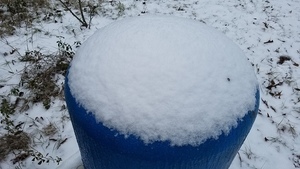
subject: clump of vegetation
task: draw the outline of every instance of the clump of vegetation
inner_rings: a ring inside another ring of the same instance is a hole
[[[28,66],[25,68],[23,73],[21,77],[21,85],[25,88],[31,90],[30,94],[27,98],[27,102],[37,103],[42,102],[45,108],[49,109],[51,105],[51,99],[59,97],[59,98],[63,98],[63,91],[61,85],[57,84],[58,79],[58,75],[65,75],[70,62],[73,57],[74,53],[72,49],[72,46],[61,41],[57,41],[59,51],[54,54],[45,55],[38,51],[32,51],[26,52],[26,54],[19,59],[23,62],[29,62]]]
[[[35,103],[43,103],[45,109],[50,109],[53,98],[64,98],[63,91],[63,78],[75,53],[73,51],[73,46],[78,48],[81,44],[80,42],[76,42],[72,45],[66,43],[61,40],[57,41],[58,51],[51,54],[44,54],[36,50],[26,52],[23,56],[20,56],[19,60],[27,65],[21,73],[21,80],[19,85],[17,84],[12,86],[9,94],[1,96],[0,105],[1,128],[6,131],[2,136],[0,132],[0,161],[5,160],[9,154],[14,154],[15,157],[11,160],[13,164],[22,162],[24,160],[30,157],[40,165],[44,163],[54,162],[58,164],[63,160],[59,157],[53,157],[48,154],[45,155],[34,149],[36,143],[36,139],[42,143],[51,141],[56,143],[57,149],[68,140],[65,138],[55,138],[59,129],[54,123],[44,124],[38,121],[43,121],[43,117],[35,118],[30,122],[25,122],[24,120],[18,121],[14,119],[15,116],[27,110]],[[33,127],[37,129],[38,133],[26,133],[26,126],[31,128]],[[38,140],[41,138],[48,138],[44,140]]]
[[[7,101],[7,98],[3,98],[1,104],[0,110],[1,114],[3,117],[2,121],[1,119],[1,124],[5,125],[4,126],[4,129],[8,131],[9,133],[13,133],[14,131],[14,124],[10,117],[14,114],[15,110],[15,106]]]
[[[51,161],[55,162],[58,164],[63,160],[59,157],[54,158],[48,154],[44,155],[40,152],[30,147],[31,143],[31,138],[30,140],[29,134],[23,131],[19,130],[18,132],[6,134],[0,137],[0,150],[1,148],[0,155],[0,162],[5,159],[11,153],[12,153],[16,156],[11,160],[14,164],[20,162],[28,158],[28,157],[32,157],[32,161],[37,161],[38,165],[40,165],[43,163],[48,163]]]
[[[0,155],[0,161],[4,160],[8,154],[9,154],[14,151],[18,151],[19,153],[17,154],[22,154],[25,152],[29,151],[30,139],[30,138],[27,133],[20,130],[18,132],[5,134],[5,135],[0,137],[0,150],[1,148]],[[26,157],[27,158],[29,155]],[[17,156],[18,158],[18,155]]]
[[[24,152],[29,150],[30,140],[30,138],[27,133],[23,131],[21,127],[24,123],[22,122],[16,125],[15,124],[11,117],[15,113],[16,105],[8,101],[8,97],[4,97],[1,102],[1,104],[0,111],[3,118],[2,117],[1,123],[4,127],[4,129],[6,132],[4,135],[0,136],[0,161],[4,160],[7,156],[9,154],[12,152],[17,151],[20,153]]]
[[[49,4],[47,0],[0,0],[0,22],[1,20],[0,29],[0,36],[5,35],[10,35],[14,34],[16,27],[22,27],[22,25],[26,25],[27,27],[31,27],[32,21],[39,18],[43,15],[41,9],[45,8],[50,5]]]

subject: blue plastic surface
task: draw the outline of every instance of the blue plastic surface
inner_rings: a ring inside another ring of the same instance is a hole
[[[68,84],[68,80],[66,77],[65,96],[72,123],[80,150],[84,167],[86,169],[228,169],[231,163],[244,141],[251,128],[256,117],[259,105],[259,92],[257,89],[256,98],[256,105],[254,111],[249,111],[242,119],[238,121],[238,126],[232,129],[228,135],[222,134],[217,140],[213,139],[210,139],[198,146],[170,146],[170,142],[155,142],[151,144],[145,145],[144,142],[134,136],[130,136],[125,138],[116,131],[110,129],[97,122],[92,114],[87,112],[83,107],[78,104],[70,92]]]

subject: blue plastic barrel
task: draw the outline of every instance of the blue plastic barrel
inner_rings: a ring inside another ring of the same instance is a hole
[[[165,16],[142,16],[129,18],[115,22],[99,30],[85,42],[77,52],[66,77],[65,88],[65,95],[66,101],[85,169],[224,169],[228,168],[244,141],[252,126],[257,114],[259,103],[259,96],[258,85],[252,68],[241,50],[229,39],[219,32],[197,21],[181,18]]]
[[[223,134],[218,137],[218,139],[209,139],[198,146],[193,146],[189,145],[183,146],[171,146],[169,142],[155,142],[150,144],[146,144],[141,140],[134,136],[130,136],[127,138],[115,131],[104,126],[100,123],[97,123],[94,116],[86,111],[75,99],[72,95],[68,83],[68,78],[66,78],[65,92],[65,96],[69,112],[82,157],[83,164],[85,169],[224,169],[228,168],[244,141],[252,126],[257,114],[259,103],[259,91],[256,92],[256,105],[254,110],[247,113],[238,123],[237,127],[232,129],[228,135]]]

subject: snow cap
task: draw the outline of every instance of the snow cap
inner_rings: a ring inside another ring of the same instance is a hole
[[[257,82],[253,69],[242,51],[230,40],[221,33],[202,23],[189,19],[167,16],[153,16],[149,15],[124,19],[113,23],[99,30],[84,43],[77,52],[71,64],[68,77],[70,89],[77,102],[89,112],[94,114],[97,121],[107,127],[117,131],[125,136],[133,135],[142,140],[147,144],[156,141],[170,141],[172,146],[191,145],[196,146],[211,138],[217,138],[223,133],[228,134],[232,128],[236,126],[239,119],[243,118],[248,111],[255,110],[255,95],[257,88]]]

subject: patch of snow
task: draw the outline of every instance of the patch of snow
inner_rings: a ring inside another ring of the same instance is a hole
[[[253,110],[255,105],[255,94],[258,86],[254,72],[242,51],[233,42],[213,28],[196,21],[177,17],[149,15],[124,19],[113,23],[99,30],[81,46],[73,60],[69,73],[69,84],[72,94],[85,109],[94,114],[97,121],[112,129],[115,129],[126,136],[135,135],[147,143],[155,141],[170,141],[172,145],[198,145],[210,138],[217,138],[222,132],[227,133],[237,125],[237,120],[243,117],[249,110]]]

